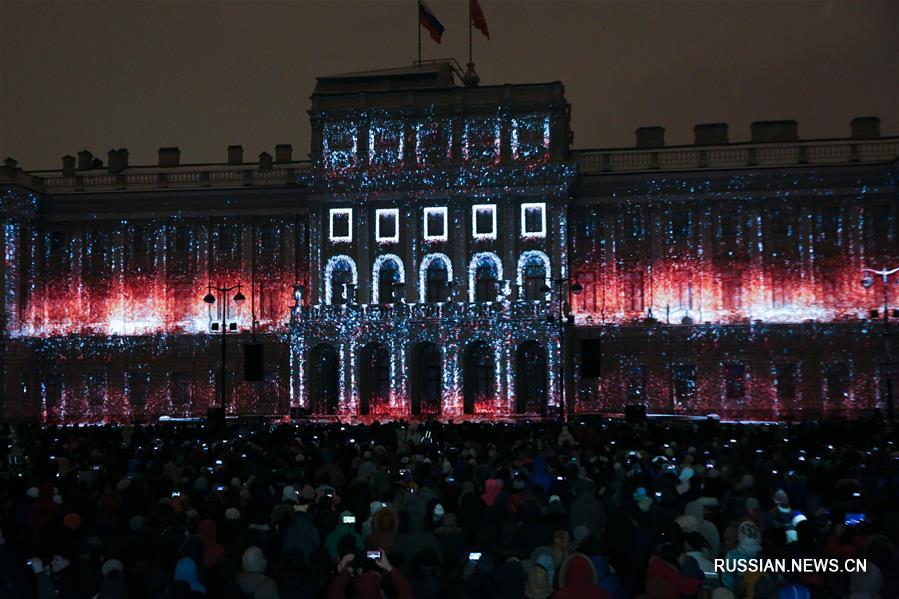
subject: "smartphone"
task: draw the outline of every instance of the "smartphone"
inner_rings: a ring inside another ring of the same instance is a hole
[[[861,497],[861,493],[857,491],[852,493],[852,497],[857,498]]]
[[[214,461],[217,466],[221,466],[223,465],[223,461],[219,459],[218,459]]]
[[[369,560],[370,559],[377,561],[382,559],[382,554],[380,550],[370,550],[366,552],[366,556]]]
[[[180,491],[173,491],[171,494],[171,498],[180,497],[181,495]]]
[[[662,496],[662,492],[658,491],[654,493],[656,498],[661,498]]]
[[[564,477],[560,475],[561,476],[557,476],[556,479],[558,481],[563,481],[564,479]]]
[[[223,485],[218,485],[217,487],[216,485],[216,490],[220,492],[225,491],[226,487]]]
[[[847,526],[852,526],[857,525],[865,521],[866,517],[864,513],[846,513],[844,523]]]
[[[346,515],[342,517],[342,523],[347,524],[355,524],[356,522],[356,517],[353,515]]]
[[[479,552],[470,552],[468,556],[468,560],[475,562],[479,561],[483,553]]]

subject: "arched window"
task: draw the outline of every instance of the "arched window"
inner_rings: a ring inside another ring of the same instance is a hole
[[[453,281],[453,275],[451,261],[445,254],[429,254],[424,257],[421,264],[419,276],[419,301],[423,303],[428,302],[443,302],[451,300],[449,284]]]
[[[325,304],[346,304],[349,298],[350,290],[347,286],[353,286],[357,284],[357,271],[354,261],[349,256],[343,255],[340,255],[331,257],[325,267]]]
[[[433,343],[422,343],[415,347],[411,355],[411,362],[409,371],[411,378],[411,410],[413,415],[438,415],[441,409],[442,383],[442,363],[440,351]]]
[[[497,285],[502,276],[502,264],[496,254],[487,252],[477,254],[473,257],[469,267],[469,297],[471,302],[490,302],[496,300],[498,290]]]
[[[468,346],[466,352],[464,366],[464,387],[463,408],[464,414],[474,414],[478,405],[483,407],[491,404],[495,397],[495,363],[493,353],[490,348],[483,342],[477,341]]]
[[[522,298],[527,301],[535,301],[545,299],[546,295],[540,290],[545,286],[549,286],[550,261],[547,255],[540,251],[529,251],[522,254],[518,262],[518,282]]]
[[[372,269],[372,304],[388,304],[399,300],[402,296],[402,291],[397,288],[397,284],[405,282],[402,260],[398,256],[391,254],[383,254],[376,259]]]
[[[538,413],[545,416],[547,400],[547,370],[546,353],[537,341],[526,341],[518,347],[516,355],[516,395],[515,399],[516,413],[520,414],[529,413]]]
[[[308,406],[314,414],[336,415],[337,410],[339,391],[339,372],[337,352],[331,345],[321,344],[312,349],[308,356],[306,366],[308,374]]]
[[[363,348],[359,356],[358,367],[360,402],[359,411],[360,415],[378,414],[382,412],[382,408],[389,404],[390,382],[390,364],[389,353],[386,347],[378,343],[370,343]]]

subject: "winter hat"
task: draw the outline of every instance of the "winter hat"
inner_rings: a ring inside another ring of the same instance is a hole
[[[434,522],[440,522],[442,519],[445,513],[444,507],[439,503],[434,506],[433,513],[433,518]]]
[[[116,487],[117,491],[124,491],[131,487],[131,480],[127,478],[123,478],[117,482]]]
[[[698,531],[699,525],[699,521],[695,516],[686,514],[677,517],[676,521],[679,526],[683,532],[687,533],[694,532]]]
[[[256,546],[251,546],[243,553],[242,560],[242,565],[245,572],[261,574],[264,573],[267,567],[267,562],[263,553],[262,549]]]
[[[36,487],[30,487],[26,492],[26,496],[30,498],[35,499],[39,498],[39,493],[40,495],[39,489]]]
[[[537,564],[530,569],[527,575],[525,586],[525,596],[529,599],[545,599],[551,596],[553,592],[553,588],[548,574],[545,568],[541,565]]]
[[[124,570],[122,562],[116,559],[110,559],[103,563],[101,571],[102,575],[105,576],[115,571],[123,572]]]
[[[233,477],[230,482],[231,486],[238,488],[241,486],[241,482],[239,478],[237,477]]]
[[[775,503],[779,506],[789,506],[789,498],[786,492],[782,489],[778,489],[774,494],[773,499]]]
[[[64,516],[63,523],[64,527],[71,530],[76,530],[80,527],[81,521],[80,516],[76,513],[69,513]]]
[[[226,520],[239,520],[241,517],[240,511],[236,508],[233,507],[225,509],[224,516]]]
[[[282,493],[282,502],[298,502],[298,495],[296,490],[292,485],[288,485],[283,488]]]

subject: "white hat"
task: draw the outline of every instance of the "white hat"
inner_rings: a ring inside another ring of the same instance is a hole
[[[226,509],[224,515],[225,519],[230,520],[239,520],[241,516],[240,511],[236,508],[232,507]]]
[[[39,489],[36,487],[30,487],[26,492],[26,496],[31,498],[36,499],[39,497]]]
[[[101,572],[103,576],[105,576],[112,572],[117,570],[121,572],[124,570],[122,562],[116,559],[108,559],[102,566]]]

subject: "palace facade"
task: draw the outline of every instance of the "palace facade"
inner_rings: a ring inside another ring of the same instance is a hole
[[[860,414],[890,409],[897,382],[891,340],[899,274],[885,277],[863,270],[899,267],[897,158],[899,137],[882,137],[876,117],[854,119],[846,139],[800,141],[796,121],[753,122],[748,142],[731,143],[727,124],[696,125],[694,145],[666,147],[661,127],[638,128],[635,148],[573,150],[569,107],[561,83],[467,87],[458,85],[450,62],[416,67],[319,78],[311,100],[312,142],[308,160],[296,160],[286,144],[248,163],[240,146],[229,147],[225,164],[185,164],[177,148],[161,148],[156,166],[131,166],[126,149],[110,150],[104,163],[87,151],[63,158],[62,170],[27,171],[8,159],[0,175],[4,295],[0,311],[1,415],[52,422],[145,420],[162,416],[204,415],[221,397],[221,322],[225,322],[227,410],[233,414],[299,414],[358,419],[426,417],[448,418],[543,417],[582,413],[620,413],[627,404],[642,404],[651,412],[768,419]],[[245,380],[245,343],[263,344],[262,381]],[[238,303],[213,288],[239,286],[245,301]]]

